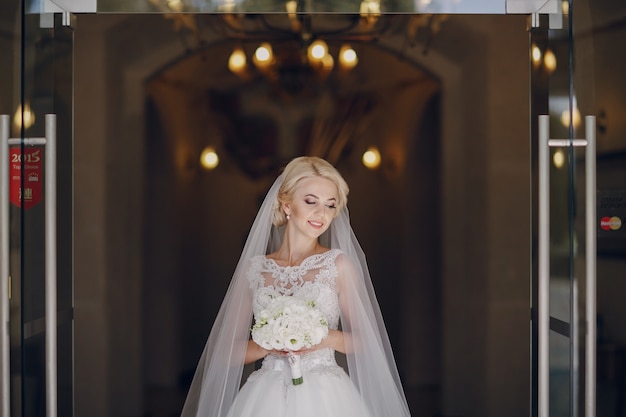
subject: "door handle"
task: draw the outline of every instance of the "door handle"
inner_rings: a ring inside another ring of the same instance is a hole
[[[9,146],[22,144],[31,145],[45,145],[45,276],[45,318],[46,404],[46,417],[57,417],[57,376],[58,372],[57,361],[57,288],[56,210],[56,115],[48,113],[45,117],[45,138],[9,138],[9,130],[10,116],[0,115],[0,265],[0,323],[2,327],[0,334],[1,355],[0,372],[0,393],[2,397],[1,417],[10,417],[10,372],[9,303],[8,291],[9,281]]]
[[[539,200],[538,221],[539,225],[538,242],[538,305],[537,312],[538,344],[538,417],[549,417],[549,348],[550,314],[549,286],[550,282],[550,224],[549,173],[550,165],[549,150],[550,146],[585,146],[585,225],[586,293],[585,316],[586,323],[585,348],[585,417],[595,417],[596,411],[596,279],[597,269],[596,265],[597,239],[596,218],[597,214],[596,203],[596,120],[595,116],[585,116],[585,139],[549,139],[549,115],[539,115],[538,149],[539,179],[538,190]],[[570,337],[576,338],[578,333],[570,331]],[[570,317],[570,325],[577,325],[574,319]]]
[[[596,116],[585,116],[585,124],[587,144],[585,152],[585,184],[586,194],[585,198],[586,214],[585,224],[586,234],[585,244],[586,258],[586,325],[587,330],[585,342],[586,346],[585,379],[585,417],[596,417],[596,397],[597,323],[597,313],[596,309],[597,293],[597,207],[596,200],[597,196],[596,149]]]
[[[550,206],[549,183],[550,179],[549,144],[549,116],[540,114],[538,126],[538,221],[538,304],[537,309],[538,383],[537,389],[538,417],[549,417],[549,353],[550,307],[549,293],[550,273]]]
[[[45,280],[45,299],[46,329],[45,351],[46,363],[46,401],[47,417],[57,417],[57,376],[58,372],[57,355],[57,251],[56,240],[57,236],[56,223],[57,215],[56,211],[57,205],[56,175],[57,171],[56,166],[56,114],[47,114],[45,120],[45,130],[46,134],[45,175],[46,180],[45,187],[45,261],[46,265]]]
[[[10,366],[9,303],[9,232],[9,155],[8,148],[10,115],[0,115],[0,324],[1,328],[0,335],[0,393],[2,402],[0,410],[0,417],[10,417]]]

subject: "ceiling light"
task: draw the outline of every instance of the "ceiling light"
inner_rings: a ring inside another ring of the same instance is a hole
[[[234,49],[229,58],[228,66],[231,71],[236,74],[241,74],[245,70],[246,66],[246,56],[242,48],[239,47]]]
[[[200,160],[201,164],[205,169],[210,170],[216,168],[219,163],[219,158],[214,148],[209,146],[204,149],[201,154]]]
[[[547,49],[544,55],[544,65],[548,73],[552,73],[556,69],[557,65],[556,55],[551,51],[553,50]]]
[[[29,103],[25,103],[23,111],[22,110],[21,103],[18,107],[14,115],[13,123],[16,129],[20,130],[22,126],[22,122],[23,122],[25,130],[30,128],[35,122],[35,115],[30,106]]]
[[[576,106],[575,108],[574,106],[573,117],[571,121],[574,128],[578,128],[580,126],[582,118],[579,110]],[[561,122],[564,127],[569,127],[570,123],[570,111],[568,110],[564,110],[561,114]]]
[[[347,69],[351,69],[355,67],[358,63],[358,57],[354,49],[352,49],[349,45],[345,44],[341,47],[339,54],[339,61],[342,68]]]
[[[254,56],[254,61],[257,66],[262,67],[267,67],[272,63],[273,59],[273,53],[271,45],[268,43],[262,43],[256,50]]]
[[[379,167],[381,162],[381,157],[380,153],[376,147],[371,147],[362,155],[362,162],[364,166],[370,169],[375,169]]]
[[[534,66],[537,67],[540,65],[542,57],[542,53],[540,48],[536,45],[532,45],[531,54],[531,58]]]
[[[323,62],[325,57],[328,53],[328,47],[326,43],[322,40],[316,40],[309,46],[308,51],[308,56],[310,61],[315,62]]]
[[[554,153],[553,158],[553,163],[555,167],[559,169],[562,168],[565,162],[565,157],[564,153],[561,149],[557,149]]]

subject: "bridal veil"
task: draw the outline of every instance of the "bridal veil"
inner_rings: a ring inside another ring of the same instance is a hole
[[[339,266],[340,272],[337,284],[342,309],[341,326],[345,336],[347,355],[348,373],[374,417],[406,417],[410,415],[385,327],[369,274],[365,256],[351,228],[347,207],[337,216],[322,239],[327,246],[342,250],[347,256]],[[280,175],[268,192],[253,223],[230,284],[211,331],[200,359],[182,413],[182,417],[225,417],[242,383],[244,360],[253,318],[252,309],[252,294],[247,274],[248,260],[258,255],[264,255],[277,249],[280,245],[281,233],[272,223],[272,215],[282,179]]]

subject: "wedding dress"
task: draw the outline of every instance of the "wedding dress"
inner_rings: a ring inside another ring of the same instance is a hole
[[[292,383],[290,368],[287,357],[283,355],[270,354],[263,360],[261,368],[251,374],[236,398],[228,414],[229,417],[369,417],[371,414],[356,388],[342,367],[337,364],[333,349],[322,349],[301,355],[301,366],[303,374],[303,383],[297,386]],[[279,266],[275,261],[264,256],[258,256],[252,259],[248,276],[253,294],[253,312],[257,314],[266,307],[272,299],[282,295],[293,296],[314,304],[326,317],[329,329],[338,329],[340,318],[340,307],[337,289],[338,268],[337,259],[345,256],[339,249],[332,249],[326,252],[308,257],[298,266]]]

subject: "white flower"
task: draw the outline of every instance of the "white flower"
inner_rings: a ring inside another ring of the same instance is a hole
[[[273,349],[277,350],[296,351],[319,344],[328,334],[328,323],[323,314],[315,307],[314,303],[305,301],[297,297],[289,296],[281,296],[272,298],[266,309],[255,314],[255,323],[252,329],[252,339],[262,347],[269,350]]]

